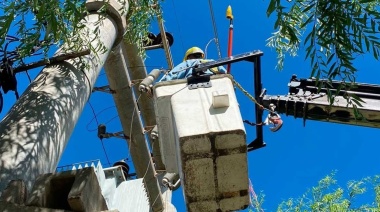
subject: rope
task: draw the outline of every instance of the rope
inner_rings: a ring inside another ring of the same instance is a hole
[[[147,183],[145,177],[151,164],[151,159],[149,159],[145,173],[143,177],[142,178],[146,186]],[[153,206],[154,205],[158,198],[161,194],[160,192],[159,192],[156,197],[152,204],[150,205]]]
[[[127,158],[129,157],[132,143],[132,137],[133,121],[135,113],[135,111],[139,110],[136,108],[136,104],[133,105],[135,105],[134,108],[132,115],[131,120],[130,130],[129,139],[127,139],[128,146],[129,150],[128,153]],[[137,99],[136,102],[138,102],[141,96],[141,94],[140,94]]]
[[[258,105],[260,109],[265,110],[271,111],[270,110],[266,108],[265,109],[263,105],[259,104],[255,98],[247,91],[235,80],[233,78],[232,80],[235,86],[236,85],[238,89],[239,87],[239,91],[240,89],[243,93],[244,94],[253,102],[257,105]]]
[[[152,207],[154,205],[160,195],[160,192],[156,197],[153,203],[152,202]]]
[[[145,177],[147,173],[151,163],[151,160],[149,159],[146,170],[143,176],[144,181],[145,179]]]

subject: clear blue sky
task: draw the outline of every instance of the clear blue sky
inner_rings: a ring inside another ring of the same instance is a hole
[[[321,122],[307,121],[304,128],[302,120],[282,115],[284,125],[281,130],[275,133],[270,132],[268,128],[264,128],[264,137],[267,147],[248,153],[249,175],[256,193],[265,193],[265,201],[263,207],[264,211],[275,211],[279,203],[287,198],[300,196],[310,187],[316,185],[319,179],[337,169],[337,180],[343,188],[348,180],[379,174],[379,161],[377,155],[380,144],[379,139],[380,131],[376,129]],[[226,9],[228,5],[232,6],[234,18],[234,29],[233,50],[234,54],[257,50],[261,50],[265,53],[262,59],[262,79],[263,87],[267,88],[269,95],[286,94],[288,90],[287,85],[292,74],[296,74],[300,77],[305,78],[309,77],[310,72],[309,61],[304,61],[304,50],[300,48],[299,57],[294,58],[288,57],[282,73],[274,69],[277,62],[275,51],[265,46],[266,40],[272,33],[274,24],[273,17],[267,19],[266,12],[268,1],[235,1],[219,0],[213,2],[213,6],[222,54],[225,58],[227,51],[228,30],[229,22],[225,16]],[[214,36],[208,1],[203,0],[187,1],[166,0],[163,7],[166,30],[173,34],[175,41],[171,49],[174,63],[177,64],[181,62],[185,51],[192,46],[198,46],[204,49],[206,45]],[[104,166],[109,166],[96,132],[97,124],[95,120],[91,121],[94,115],[88,103],[77,125],[59,165],[65,165],[88,160],[100,159]],[[118,132],[122,130],[111,95],[105,93],[95,92],[89,100],[93,106],[96,113],[103,112],[97,115],[98,123],[107,123],[107,132]],[[379,63],[370,57],[360,57],[356,64],[360,71],[356,76],[358,82],[380,84],[379,74],[376,65]],[[104,140],[104,144],[110,163],[126,158],[130,159],[126,142],[121,139],[113,138]],[[245,62],[232,65],[232,74],[241,85],[253,94],[253,68],[251,63]],[[148,72],[154,68],[168,68],[163,50],[153,50],[148,52],[146,63]],[[254,105],[237,89],[237,96],[240,104],[243,119],[254,120]],[[174,192],[173,203],[179,211],[185,211],[181,189]],[[213,42],[208,47],[207,56],[214,59],[218,57],[216,46]],[[18,74],[20,94],[24,89],[28,82],[25,74]],[[2,114],[3,116],[14,101],[14,95],[10,93],[5,96],[6,105]],[[246,125],[248,143],[255,139],[255,128]],[[103,71],[98,79],[96,86],[108,85]],[[159,31],[157,23],[153,23],[151,29],[156,35]],[[38,71],[34,69],[31,74],[36,75]]]

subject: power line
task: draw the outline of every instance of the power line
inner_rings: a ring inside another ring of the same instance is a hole
[[[111,165],[106,151],[104,145],[103,141],[104,140],[100,139],[103,150],[107,160],[109,166]],[[94,119],[95,119],[97,125],[99,126],[99,123],[94,109],[91,103],[90,102],[89,100],[88,102],[92,111],[94,115]]]
[[[172,0],[172,4],[174,9],[174,14],[176,19],[177,27],[179,32],[181,44],[182,46],[183,52],[185,52],[185,50],[182,37],[181,34],[180,27],[177,14],[176,12],[175,3],[174,5],[174,0]]]
[[[93,112],[94,116],[88,123],[86,126],[87,131],[92,132],[97,131],[98,127],[91,129],[89,129],[89,125],[95,120],[95,121],[97,125],[97,126],[99,125],[98,123],[97,116],[98,116],[107,110],[115,107],[115,105],[113,105],[103,109],[97,113],[96,114],[90,102],[88,102]],[[111,122],[109,121],[115,118],[114,117],[107,121],[107,123]]]
[[[220,58],[222,57],[220,48],[218,36],[216,24],[214,15],[213,11],[212,0],[209,0],[209,5],[211,16],[213,27],[215,37],[215,41],[217,48],[218,53],[218,57]]]

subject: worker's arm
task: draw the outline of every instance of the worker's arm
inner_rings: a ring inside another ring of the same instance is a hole
[[[220,67],[217,67],[218,71],[218,74],[226,74],[227,73],[226,69],[222,66],[218,66]]]
[[[225,74],[227,73],[226,69],[222,66],[218,66],[218,67],[209,68],[208,71],[212,73],[209,74]],[[204,63],[208,62],[213,61],[215,60],[207,59],[203,59],[199,61],[202,63]]]
[[[226,69],[222,66],[217,66],[219,67],[215,67],[208,69],[214,74],[225,74],[227,73]]]
[[[178,79],[183,79],[189,77],[191,74],[192,68],[195,64],[196,60],[186,60],[176,66],[160,80],[160,82],[165,81],[175,80]]]

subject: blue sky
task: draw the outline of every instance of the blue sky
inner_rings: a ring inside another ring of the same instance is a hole
[[[380,133],[378,129],[311,121],[307,121],[304,128],[302,120],[289,116],[282,115],[284,124],[281,130],[275,133],[270,132],[268,128],[264,128],[264,137],[267,147],[248,153],[249,177],[256,192],[265,194],[265,201],[263,207],[264,211],[274,211],[282,200],[300,196],[310,187],[316,185],[319,180],[337,169],[336,179],[343,188],[348,180],[358,180],[364,177],[379,174],[379,163],[377,155],[380,144],[378,140]],[[233,55],[254,50],[260,50],[264,52],[262,59],[262,83],[268,94],[274,95],[279,94],[284,95],[288,92],[287,84],[292,74],[296,74],[302,78],[307,78],[310,74],[309,61],[305,61],[302,46],[297,58],[286,57],[284,70],[280,72],[275,69],[277,61],[275,51],[265,46],[266,40],[273,31],[274,19],[266,17],[266,9],[269,1],[237,1],[219,0],[212,3],[223,57],[227,56],[227,46],[229,21],[224,17],[228,5],[232,6],[234,22]],[[206,45],[214,36],[208,1],[201,0],[187,1],[166,0],[163,4],[163,14],[166,30],[173,34],[175,40],[171,50],[175,64],[181,63],[185,50],[193,46],[198,46],[204,49]],[[87,104],[62,157],[59,165],[65,165],[89,160],[100,159],[104,167],[109,165],[100,141],[97,137],[97,124],[91,106]],[[89,101],[94,109],[98,123],[106,123],[108,132],[118,132],[122,130],[111,95],[106,93],[94,92]],[[357,59],[356,64],[359,70],[356,76],[358,82],[380,84],[380,79],[377,67],[378,62],[367,55]],[[108,159],[111,164],[121,159],[130,158],[125,140],[115,138],[103,140]],[[234,77],[244,88],[253,94],[253,68],[251,63],[244,62],[232,65],[232,73]],[[147,52],[146,64],[148,72],[154,68],[168,68],[163,50],[159,49]],[[254,120],[254,104],[238,90],[236,92],[240,105],[243,119]],[[185,211],[181,189],[174,192],[173,203],[179,211]],[[5,105],[1,115],[5,115],[9,108],[15,101],[14,95],[10,93],[5,95]],[[29,82],[25,74],[18,74],[17,78],[19,82],[19,93],[23,91]],[[208,46],[207,57],[215,59],[219,56],[214,42]],[[255,128],[246,125],[248,143],[255,139]],[[102,71],[95,86],[107,85],[106,75]],[[151,31],[156,34],[160,31],[155,21],[151,27]],[[30,75],[35,76],[39,70],[32,70]]]

